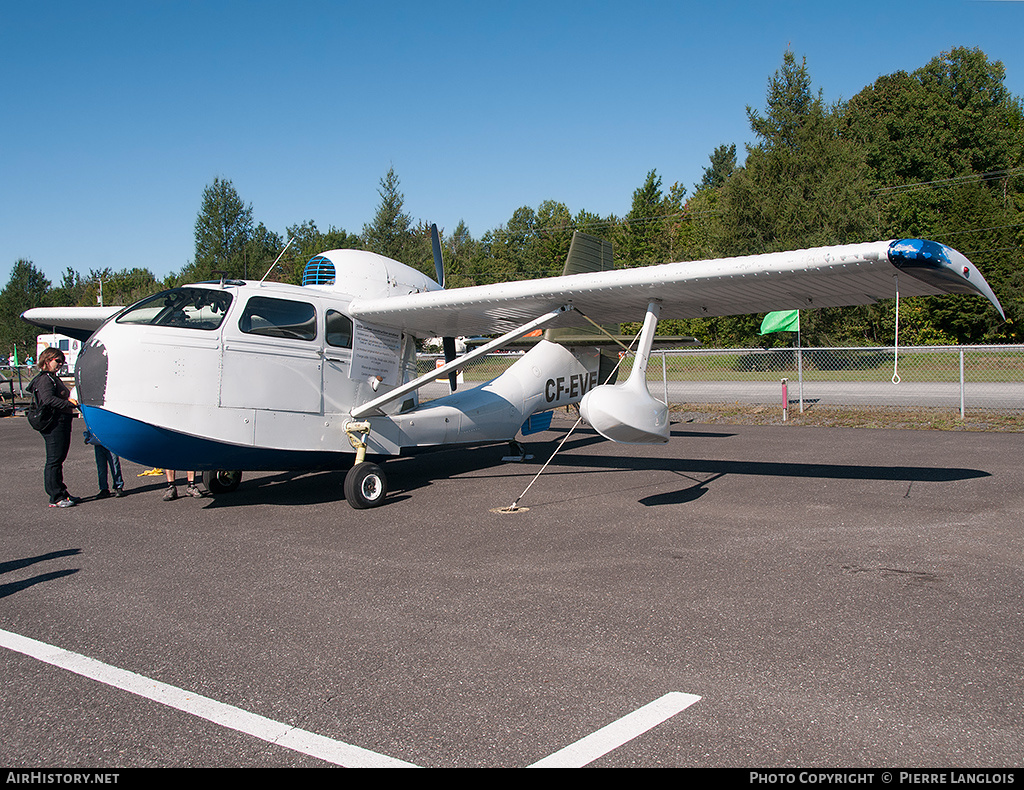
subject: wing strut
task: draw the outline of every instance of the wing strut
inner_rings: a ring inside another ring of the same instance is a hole
[[[500,509],[496,512],[505,513],[515,513],[520,510],[519,503],[537,480],[541,476],[568,439],[579,425],[583,422],[584,418],[581,414],[563,438],[549,458],[519,496],[508,507]],[[643,339],[643,329],[633,340],[629,347],[616,340],[624,349],[626,354],[632,353],[633,345],[640,341],[642,346],[644,342],[651,343],[651,338]],[[616,374],[625,356],[618,360],[607,380],[601,383],[606,385]],[[646,362],[651,348],[648,346],[647,351],[643,353],[644,361],[644,369],[646,370]],[[609,334],[585,315],[583,316],[604,333]],[[648,333],[649,337],[653,335],[653,325],[656,325],[656,319]],[[645,320],[645,328],[647,323]]]
[[[445,376],[459,367],[531,332],[573,309],[571,304],[565,304],[505,334],[426,374],[399,386],[383,395],[358,407],[351,412],[353,419],[360,419],[375,413],[379,414],[380,407],[426,385],[434,380]]]

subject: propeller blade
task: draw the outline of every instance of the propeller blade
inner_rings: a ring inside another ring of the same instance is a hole
[[[430,229],[431,233],[431,239],[436,275],[436,281],[443,287],[445,287],[444,268],[441,248],[438,230],[436,224],[432,224]]]
[[[431,224],[430,230],[432,247],[436,274],[436,280],[443,288],[445,285],[445,279],[442,253],[438,230],[436,224]],[[446,363],[450,362],[456,358],[456,346],[454,337],[442,337],[443,349]],[[457,372],[452,371],[449,375],[450,390],[455,393],[457,387]]]
[[[454,337],[442,337],[443,349],[446,363],[450,362],[456,358],[456,346]],[[455,392],[457,388],[457,371],[451,371],[448,375],[451,392]]]

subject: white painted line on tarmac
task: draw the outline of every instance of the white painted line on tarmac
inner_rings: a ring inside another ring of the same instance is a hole
[[[378,768],[389,767],[418,767],[412,764],[290,726],[246,711],[95,660],[87,657],[0,629],[0,645],[9,649],[102,683],[137,695],[262,740],[344,767]]]
[[[671,692],[551,755],[529,766],[533,768],[572,768],[584,766],[669,719],[699,700],[699,696],[677,692]]]
[[[0,646],[49,664],[279,746],[344,767],[359,768],[414,767],[418,766],[269,719],[247,711],[45,643],[0,629]],[[582,767],[674,716],[699,700],[699,696],[677,692],[671,692],[576,742],[533,764],[531,768]]]

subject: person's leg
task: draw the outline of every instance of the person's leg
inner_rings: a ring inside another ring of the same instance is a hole
[[[104,448],[98,445],[94,445],[94,452],[97,470],[99,491],[102,496],[104,491],[109,493],[107,452]]]
[[[46,459],[44,469],[44,488],[49,497],[49,502],[53,504],[60,500],[64,488],[63,483],[60,456],[60,449],[59,426],[55,426],[51,431],[43,433],[44,442],[46,451]]]
[[[44,434],[44,440],[46,447],[46,464],[44,470],[44,486],[52,504],[70,497],[65,487],[62,466],[67,457],[70,448],[71,430],[71,417],[63,414],[55,426],[48,432]]]
[[[167,489],[165,494],[163,497],[164,501],[170,501],[177,498],[177,493],[175,483],[175,470],[165,470],[165,475],[167,482]]]
[[[115,454],[107,450],[107,454],[113,478],[113,485],[119,497],[124,488],[124,484],[119,457]]]

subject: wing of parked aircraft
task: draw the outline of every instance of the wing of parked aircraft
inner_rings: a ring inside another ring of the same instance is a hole
[[[350,316],[364,322],[403,330],[424,338],[503,334],[562,306],[572,306],[554,324],[560,326],[584,325],[581,313],[602,324],[638,321],[652,301],[660,303],[662,320],[866,304],[889,298],[954,293],[982,295],[1004,316],[1000,303],[976,267],[958,251],[932,241],[908,239],[814,248],[786,252],[580,273],[547,278],[352,300]],[[83,339],[123,307],[88,308],[34,308],[21,316],[35,325]]]
[[[983,295],[1003,315],[1000,303],[977,269],[961,253],[938,243],[920,240],[900,240],[836,246],[750,256],[675,263],[369,299],[354,299],[349,308],[354,319],[431,336],[485,335],[507,332],[537,316],[568,304],[599,323],[638,321],[651,301],[660,303],[662,320],[866,304],[897,296],[914,296],[956,293]],[[559,323],[563,326],[573,322],[571,311]]]

